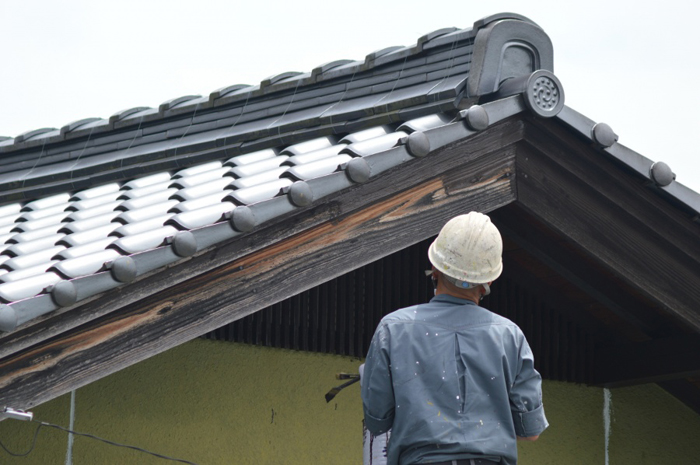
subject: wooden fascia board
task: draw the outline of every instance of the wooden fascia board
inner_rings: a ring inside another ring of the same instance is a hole
[[[681,379],[700,375],[700,358],[696,355],[700,353],[700,335],[694,334],[654,340],[618,347],[601,348],[596,351],[592,384],[607,387],[620,387],[653,382],[658,382]]]
[[[315,205],[190,260],[186,266],[173,268],[132,286],[110,293],[91,303],[83,311],[92,314],[102,305],[112,306],[111,311],[47,340],[39,340],[31,347],[0,360],[0,403],[18,408],[29,408],[96,380],[300,292],[436,234],[450,217],[473,210],[488,212],[514,201],[514,145],[522,136],[522,122],[513,119],[471,139],[458,142],[353,188],[321,205]]]
[[[554,231],[576,244],[605,268],[653,302],[657,307],[683,325],[700,332],[700,315],[697,305],[700,300],[700,261],[698,257],[699,227],[660,199],[653,196],[642,183],[634,179],[598,152],[552,122],[527,125],[525,143],[519,145],[516,161],[518,205]]]

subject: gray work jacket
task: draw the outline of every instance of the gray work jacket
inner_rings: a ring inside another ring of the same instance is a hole
[[[471,302],[442,293],[428,303],[401,309],[384,317],[375,332],[366,360],[362,383],[362,394],[365,422],[370,432],[377,434],[391,429],[388,451],[388,465],[424,463],[470,458],[487,458],[508,465],[517,463],[516,435],[525,437],[539,435],[548,425],[542,404],[541,376],[534,368],[533,355],[523,333],[514,323]]]

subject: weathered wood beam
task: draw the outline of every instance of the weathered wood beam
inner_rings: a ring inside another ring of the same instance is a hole
[[[652,301],[662,312],[675,318],[676,323],[689,326],[700,332],[700,312],[696,303],[700,301],[700,263],[698,259],[699,227],[666,204],[665,209],[659,203],[663,201],[639,181],[593,149],[582,145],[580,141],[552,122],[527,126],[526,143],[520,145],[516,162],[518,204],[546,225],[584,250],[608,270]],[[546,131],[539,126],[546,123]]]
[[[436,234],[448,218],[471,210],[490,211],[514,201],[514,149],[503,142],[519,140],[517,121],[503,132],[501,128],[474,144],[463,141],[387,174],[302,215],[287,218],[284,224],[275,224],[214,251],[182,266],[189,269],[188,279],[176,280],[169,289],[158,280],[158,291],[64,333],[0,360],[0,403],[18,408],[29,408],[96,380],[293,295]],[[218,260],[219,266],[210,270],[201,260]],[[259,241],[265,246],[256,248],[252,244]],[[147,293],[143,283],[138,292]],[[99,301],[109,306],[110,298]],[[284,234],[286,228],[296,234]],[[294,223],[305,225],[301,230]]]
[[[503,153],[523,138],[523,123],[517,119],[501,123],[469,139],[455,144],[456,149],[445,148],[422,159],[416,159],[364,184],[358,185],[325,201],[315,203],[292,214],[269,222],[263,231],[259,229],[228,243],[220,244],[189,259],[187,263],[169,267],[154,274],[142,277],[128,285],[94,297],[73,307],[62,309],[34,322],[30,326],[8,334],[0,334],[0,359],[27,348],[36,343],[63,333],[97,318],[229,262],[234,258],[259,250],[279,240],[332,220],[375,201],[392,195],[396,192],[413,187],[420,181],[440,175],[449,177],[450,193],[474,181],[478,173],[466,175],[464,179],[458,179],[448,174],[483,156],[496,151]]]
[[[596,352],[594,368],[593,384],[608,387],[619,387],[632,385],[681,379],[700,375],[700,335],[695,334],[658,339],[619,347],[602,348]]]

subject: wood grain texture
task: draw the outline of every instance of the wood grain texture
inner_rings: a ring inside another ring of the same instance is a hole
[[[595,151],[578,143],[554,124],[549,124],[546,131],[528,126],[527,144],[520,145],[517,160],[517,180],[518,204],[548,226],[571,241],[613,273],[653,302],[659,309],[682,325],[687,325],[700,332],[700,312],[696,303],[700,301],[700,264],[697,251],[700,227],[672,208],[652,192],[647,192],[642,182],[617,168]]]
[[[330,199],[323,199],[293,213],[268,222],[250,233],[208,249],[187,260],[138,278],[135,282],[94,297],[75,306],[62,309],[30,323],[30,326],[0,336],[0,359],[67,331],[203,273],[229,262],[234,258],[256,251],[282,239],[328,221],[332,221],[342,215],[403,190],[415,186],[419,181],[441,175],[445,177],[445,191],[449,195],[459,192],[463,185],[478,180],[479,173],[468,173],[462,178],[456,175],[455,170],[484,155],[496,152],[514,154],[513,145],[522,139],[524,129],[522,121],[516,119],[501,123],[469,139],[458,142],[422,159],[417,159],[370,180],[364,184],[354,186]]]
[[[18,408],[28,408],[89,383],[337,276],[436,234],[445,221],[457,214],[475,210],[487,212],[514,201],[514,151],[507,142],[520,139],[517,121],[479,139],[476,144],[464,141],[401,167],[320,205],[313,205],[250,234],[152,278],[150,283],[141,280],[129,295],[129,286],[119,293],[124,297],[118,306],[108,299],[111,293],[89,305],[108,304],[116,308],[52,339],[40,341],[22,351],[0,360],[0,402]]]
[[[494,216],[494,221],[504,235],[544,263],[562,277],[605,306],[607,310],[624,319],[627,325],[645,334],[647,339],[651,335],[661,336],[670,334],[672,329],[668,328],[660,313],[637,298],[616,279],[599,267],[594,266],[581,250],[570,247],[533,227],[534,220],[514,203]]]

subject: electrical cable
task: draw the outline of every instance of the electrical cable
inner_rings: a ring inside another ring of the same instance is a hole
[[[157,453],[135,446],[119,443],[86,433],[77,432],[61,426],[45,422],[41,422],[36,420],[31,420],[39,423],[34,435],[30,449],[24,453],[14,453],[7,449],[5,445],[0,442],[0,446],[9,454],[13,456],[26,456],[34,450],[39,432],[43,426],[56,429],[79,436],[91,438],[114,446],[121,447],[152,455],[158,458],[191,465],[198,465],[193,462],[164,455]]]
[[[39,424],[34,434],[31,447],[27,452],[23,453],[15,453],[11,451],[0,441],[0,445],[9,455],[17,457],[22,457],[26,456],[34,450],[39,432],[43,425],[44,424]]]

